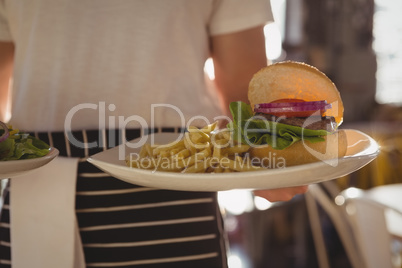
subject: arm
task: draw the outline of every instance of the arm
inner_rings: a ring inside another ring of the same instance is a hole
[[[0,42],[0,121],[5,121],[6,113],[8,105],[9,91],[10,79],[12,74],[14,54],[14,47],[13,43],[9,42]]]
[[[229,114],[228,108],[231,101],[243,101],[248,103],[248,99],[247,95],[249,82],[254,74],[262,68],[267,65],[267,60],[265,52],[265,37],[263,31],[263,26],[235,33],[215,36],[211,38],[211,54],[214,62],[215,76],[215,81],[217,89],[221,96],[227,114]],[[254,194],[265,198],[270,201],[288,201],[295,195],[307,192],[307,186],[300,187],[294,187],[269,190],[264,190],[254,191]]]
[[[248,102],[247,93],[249,82],[254,74],[263,67],[267,65],[267,60],[265,50],[265,37],[263,31],[263,26],[259,26],[251,29],[228,34],[213,36],[211,39],[211,55],[214,63],[215,75],[215,83],[218,91],[221,96],[223,102],[222,104],[225,109],[227,114],[230,114],[228,110],[230,102],[235,101],[241,101]]]

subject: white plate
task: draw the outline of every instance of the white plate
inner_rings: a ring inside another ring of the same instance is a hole
[[[329,180],[341,177],[351,173],[361,168],[376,158],[379,151],[379,147],[375,141],[370,137],[363,133],[355,130],[345,130],[348,142],[348,149],[345,157],[336,159],[330,162],[321,162],[278,169],[269,169],[261,171],[228,173],[204,174],[191,174],[154,171],[127,167],[123,157],[131,153],[139,153],[139,148],[134,149],[128,147],[133,147],[134,141],[128,142],[130,146],[126,144],[105,151],[92,156],[87,160],[91,163],[112,176],[127,182],[138,185],[157,188],[175,190],[198,191],[221,191],[235,189],[271,189],[285,187],[305,185]],[[147,139],[154,138],[156,143],[163,144],[176,140],[179,134],[169,133],[160,133],[147,136]],[[119,153],[122,158],[119,159]]]
[[[30,159],[15,160],[5,161],[0,161],[0,179],[9,178],[15,177],[26,173],[45,165],[58,156],[59,152],[56,148],[50,148],[48,154],[42,157]]]

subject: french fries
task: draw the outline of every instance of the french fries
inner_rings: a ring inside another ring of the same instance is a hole
[[[230,131],[226,129],[220,130],[216,129],[216,123],[200,128],[190,126],[184,136],[181,140],[162,145],[151,146],[150,144],[145,144],[138,154],[131,154],[127,156],[126,163],[129,167],[159,171],[165,171],[187,173],[215,173],[238,172],[251,171],[263,169],[263,167],[253,164],[248,155],[249,145],[235,143],[231,138]]]

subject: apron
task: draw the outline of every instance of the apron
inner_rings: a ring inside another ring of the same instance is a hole
[[[12,268],[41,267],[76,268],[85,267],[81,242],[78,230],[74,207],[75,201],[76,174],[78,158],[57,157],[47,165],[24,175],[12,179],[10,190],[13,194],[10,197],[10,214],[12,245]]]

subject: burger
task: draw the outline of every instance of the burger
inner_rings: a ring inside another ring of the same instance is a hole
[[[234,102],[229,105],[234,120],[227,126],[232,130],[233,139],[238,142],[250,145],[249,158],[261,160],[260,164],[269,168],[278,168],[304,164],[321,161],[328,161],[345,156],[347,147],[346,133],[338,128],[343,120],[343,103],[339,92],[333,82],[323,73],[314,67],[303,63],[291,61],[286,61],[273,64],[263,68],[253,76],[249,84],[248,94],[249,104],[242,102]]]

